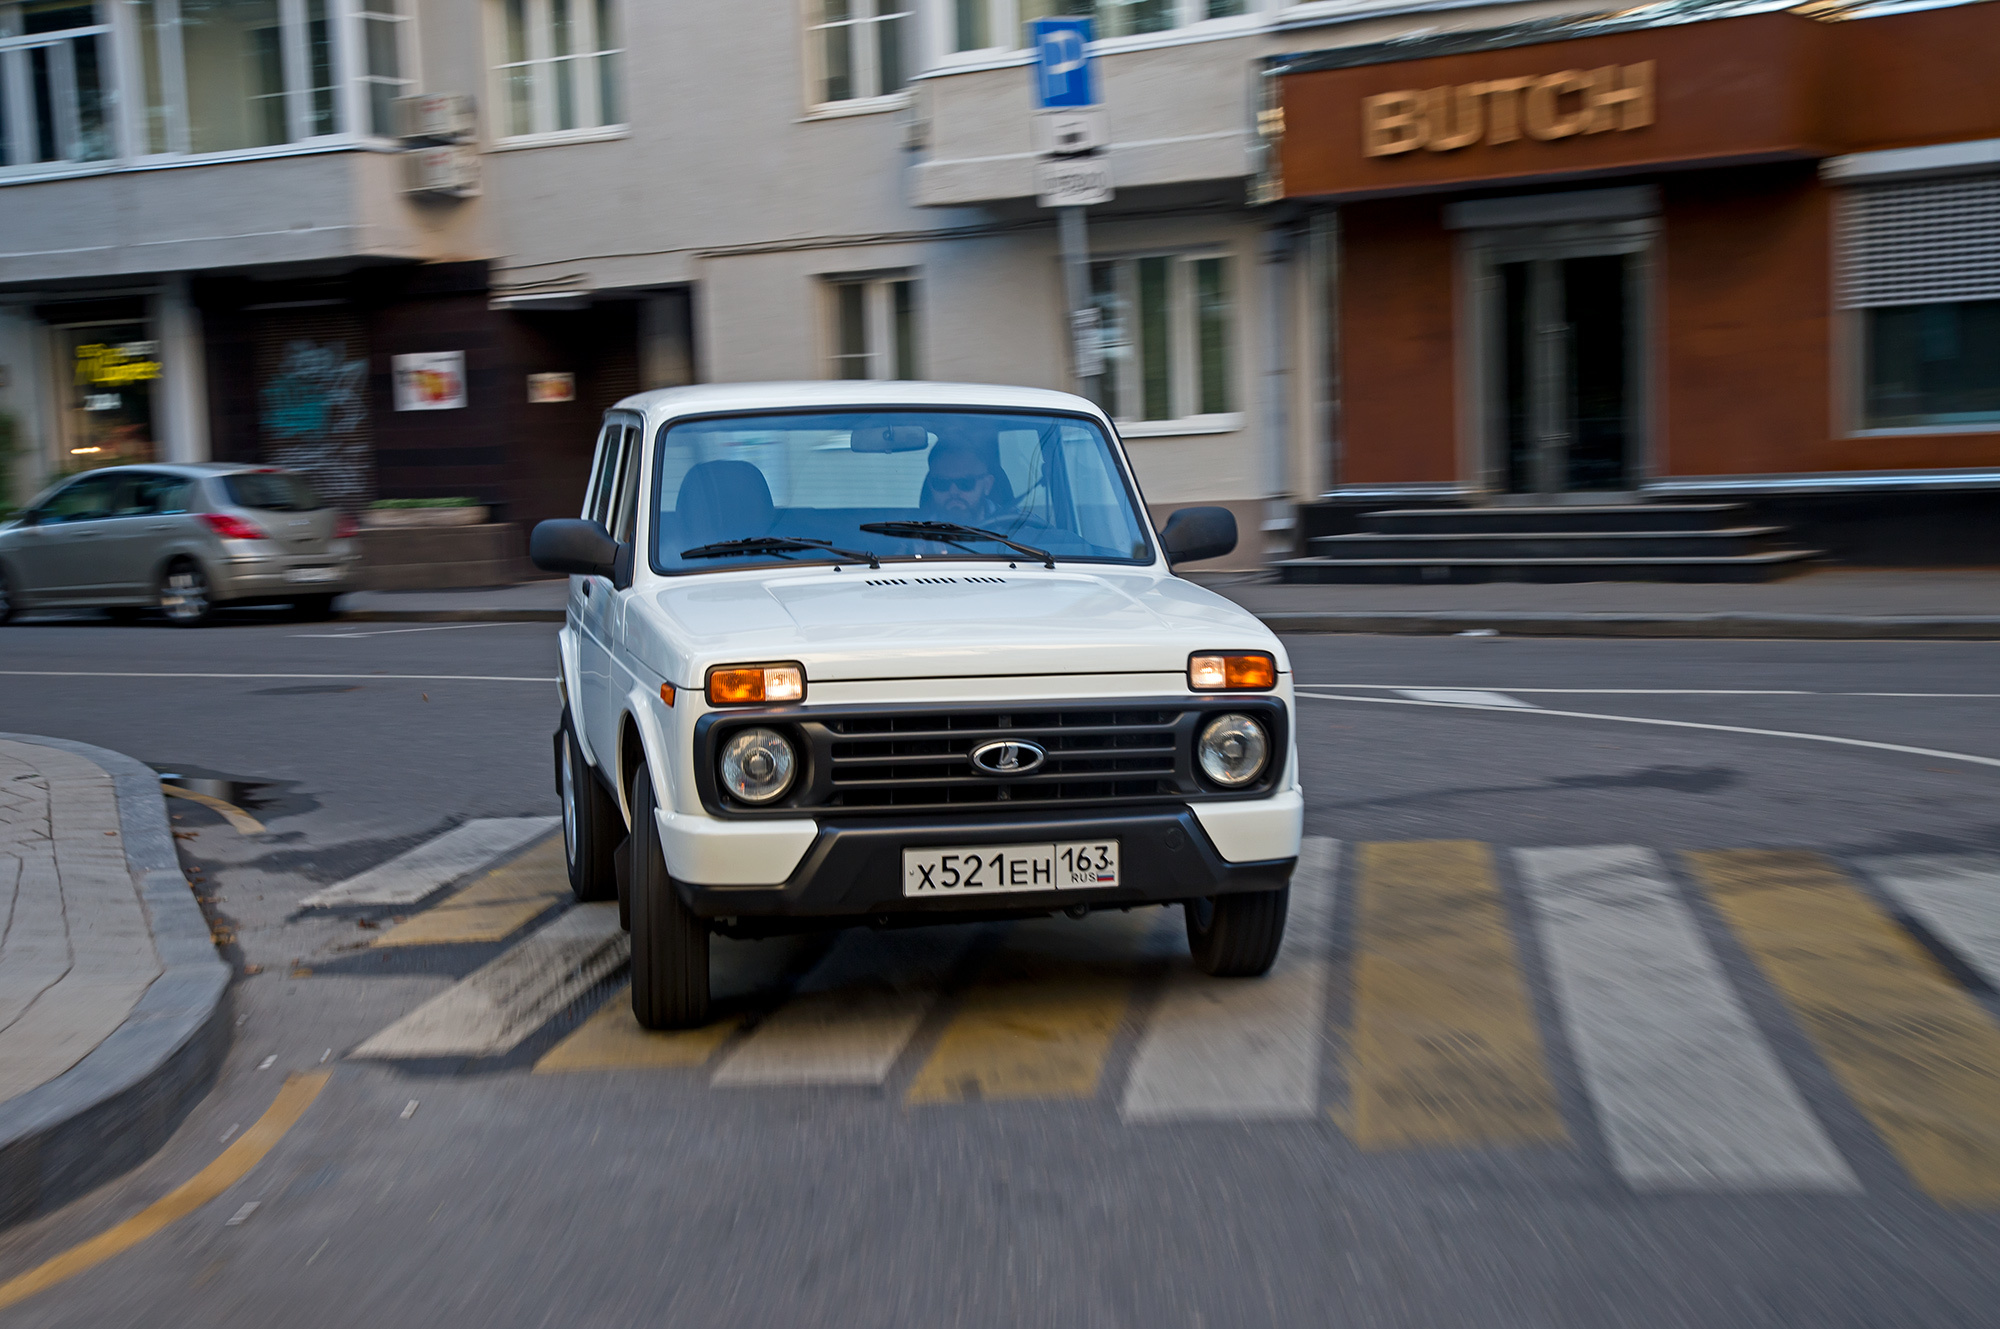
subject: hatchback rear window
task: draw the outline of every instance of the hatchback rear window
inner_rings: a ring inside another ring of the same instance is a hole
[[[309,511],[321,509],[324,505],[306,477],[291,472],[260,471],[228,474],[222,481],[231,503],[242,508],[278,511]]]

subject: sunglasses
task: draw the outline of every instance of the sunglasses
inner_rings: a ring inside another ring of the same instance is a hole
[[[935,493],[943,493],[951,489],[969,493],[975,490],[981,481],[987,477],[983,475],[957,477],[931,477],[928,481],[929,488]]]

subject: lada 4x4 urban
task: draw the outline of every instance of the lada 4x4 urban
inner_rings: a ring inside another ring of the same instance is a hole
[[[581,517],[538,524],[530,548],[540,568],[572,574],[560,664],[563,715],[554,750],[570,881],[579,900],[618,900],[632,936],[632,1002],[642,1026],[670,1029],[708,1018],[710,933],[755,937],[816,927],[945,923],[1180,904],[1194,961],[1215,976],[1261,975],[1279,952],[1302,827],[1290,673],[1283,646],[1256,618],[1170,569],[1233,550],[1236,524],[1226,508],[1182,509],[1155,536],[1112,422],[1090,401],[1053,391],[966,385],[858,382],[711,386],[641,393],[606,413]]]

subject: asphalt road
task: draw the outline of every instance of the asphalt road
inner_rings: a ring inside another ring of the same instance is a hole
[[[189,865],[235,937],[237,1040],[221,1084],[151,1164],[59,1213],[0,1235],[0,1281],[60,1254],[187,1180],[268,1107],[285,1073],[330,1068],[328,1087],[257,1169],[220,1198],[127,1251],[5,1312],[9,1325],[796,1325],[1929,1326],[2000,1324],[2000,1195],[1957,1180],[2000,1174],[2000,1140],[1949,1116],[1985,1083],[2000,1097],[2000,1001],[1966,958],[1919,924],[1867,866],[1890,855],[2000,852],[2000,645],[1317,637],[1293,640],[1310,835],[1338,841],[1321,914],[1295,909],[1293,991],[1311,1007],[1306,1111],[1153,1121],[1134,1104],[1188,1055],[1158,1031],[1206,1017],[1165,913],[915,933],[879,957],[891,996],[935,982],[941,992],[878,1081],[862,1087],[728,1086],[725,1071],[798,1003],[850,940],[739,944],[717,952],[736,977],[725,1026],[695,1053],[659,1043],[598,1069],[550,1073],[622,1000],[605,987],[503,1056],[399,1063],[351,1057],[353,1049],[514,943],[375,948],[387,911],[299,912],[297,900],[473,818],[550,815],[551,625],[416,628],[241,623],[205,632],[51,624],[0,631],[0,729],[80,738],[192,778],[227,781],[268,830],[241,836],[204,808],[175,804]],[[1550,909],[1523,849],[1629,846],[1654,856],[1677,943],[1714,959],[1713,992],[1733,993],[1736,1039],[1797,1095],[1763,1141],[1808,1140],[1789,1182],[1658,1184],[1621,1149],[1620,1117],[1675,1099],[1676,1085],[1620,1028],[1593,961],[1656,935]],[[1398,962],[1440,981],[1490,965],[1508,981],[1473,993],[1470,1040],[1526,1048],[1484,1087],[1441,1081],[1443,1102],[1370,1097],[1400,1035],[1379,1017]],[[1902,970],[1908,1079],[1939,1069],[1932,1012],[1941,1002],[1970,1033],[1916,1126],[1892,1112],[1895,1086],[1830,1031],[1902,952],[1878,935],[1843,952],[1827,899],[1850,925],[1899,929],[1920,948]],[[1400,937],[1385,934],[1397,871],[1464,887],[1430,907],[1411,891]],[[1797,893],[1801,859],[1740,855],[1800,849],[1848,885]],[[1039,1028],[1050,1066],[1009,1063],[1021,1026]],[[1973,1144],[1951,1167],[1925,1151],[1945,1136]],[[1730,863],[1766,871],[1750,893],[1729,886]]]

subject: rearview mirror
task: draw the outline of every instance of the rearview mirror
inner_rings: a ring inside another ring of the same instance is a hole
[[[1234,551],[1238,541],[1236,521],[1231,510],[1218,506],[1198,506],[1180,509],[1171,515],[1159,534],[1169,565],[1222,557]]]
[[[921,451],[928,445],[929,433],[922,425],[888,425],[884,426],[862,426],[854,428],[850,435],[850,450],[860,453],[896,453]]]
[[[604,576],[620,582],[619,565],[623,563],[629,580],[630,556],[627,547],[614,540],[599,522],[581,519],[553,519],[538,523],[531,533],[529,554],[536,567],[549,572]]]

